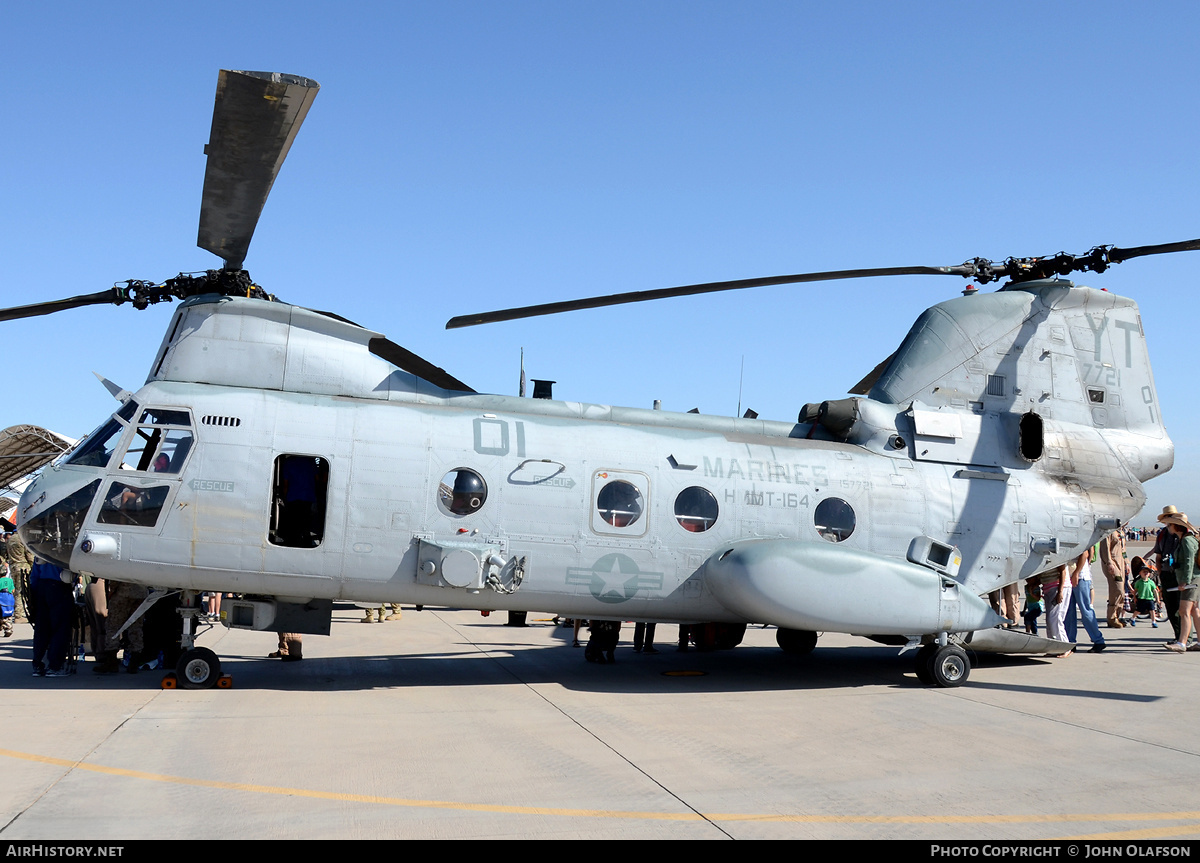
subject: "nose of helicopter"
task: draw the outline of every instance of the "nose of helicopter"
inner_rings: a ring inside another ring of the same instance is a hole
[[[18,506],[17,530],[22,540],[36,555],[65,569],[69,567],[69,562],[84,520],[102,481],[94,472],[85,468],[50,468],[38,478],[24,491]]]

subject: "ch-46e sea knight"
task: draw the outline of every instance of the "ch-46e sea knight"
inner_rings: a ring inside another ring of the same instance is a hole
[[[976,647],[1001,633],[986,594],[1072,559],[1140,511],[1145,481],[1170,469],[1174,449],[1162,423],[1138,308],[1133,301],[1061,278],[1143,255],[1198,249],[1200,241],[1133,248],[1098,247],[1083,255],[791,275],[624,294],[454,319],[453,327],[641,300],[775,284],[888,275],[958,275],[980,283],[1008,279],[996,292],[969,291],[924,311],[896,352],[844,399],[806,405],[794,423],[481,394],[377,333],[336,316],[280,302],[252,282],[242,265],[261,207],[318,88],[314,81],[290,75],[221,71],[208,154],[198,245],[224,258],[223,268],[155,283],[129,280],[103,292],[0,312],[4,321],[91,304],[181,300],[142,387],[132,394],[113,385],[120,409],[37,478],[20,499],[18,530],[37,555],[73,570],[183,593],[184,636],[177,674],[185,687],[212,686],[221,676],[218,656],[194,645],[195,598],[200,590],[233,592],[223,608],[225,626],[329,634],[333,600],[549,611],[583,618],[690,622],[710,645],[733,646],[748,623],[774,624],[785,651],[810,652],[822,631],[852,633],[917,650],[917,672],[924,682],[958,686],[971,670],[963,643]]]

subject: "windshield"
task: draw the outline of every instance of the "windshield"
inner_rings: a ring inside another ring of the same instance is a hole
[[[111,459],[126,422],[136,413],[138,405],[132,400],[128,400],[111,418],[82,440],[66,459],[67,464],[86,466],[105,467]]]
[[[86,437],[69,457],[66,463],[75,465],[105,467],[115,450],[117,442],[124,427],[115,419],[110,419],[98,429]]]

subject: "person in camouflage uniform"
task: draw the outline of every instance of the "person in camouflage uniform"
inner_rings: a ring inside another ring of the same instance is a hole
[[[115,673],[122,669],[117,659],[122,640],[115,635],[147,596],[148,589],[144,586],[105,579],[107,612],[105,652],[93,668],[93,672],[99,674]],[[143,618],[139,618],[122,634],[126,640],[125,652],[128,663],[126,671],[136,674],[143,650]]]
[[[14,620],[18,622],[26,621],[30,618],[29,601],[29,574],[34,562],[34,558],[14,530],[3,535],[3,546],[0,550],[4,560],[9,564],[9,570],[15,586],[16,607]]]

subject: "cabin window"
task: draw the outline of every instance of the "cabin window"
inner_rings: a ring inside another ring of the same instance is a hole
[[[460,517],[472,514],[482,508],[487,498],[487,487],[481,475],[472,469],[461,467],[446,473],[438,486],[438,505],[443,514]]]
[[[1030,462],[1035,462],[1042,457],[1044,450],[1044,425],[1041,416],[1031,411],[1023,415],[1019,423],[1019,450],[1021,457]]]
[[[274,466],[272,506],[269,533],[269,541],[275,545],[298,548],[316,548],[323,540],[329,473],[329,461],[318,456],[287,454],[276,457]]]
[[[627,527],[637,522],[643,513],[644,505],[641,492],[633,483],[623,480],[613,480],[603,487],[597,497],[597,512],[608,525],[619,528]]]
[[[718,503],[712,493],[702,487],[690,487],[680,492],[675,501],[674,515],[681,527],[690,532],[705,532],[714,525],[718,515]]]
[[[169,486],[165,485],[141,488],[114,481],[110,486],[97,517],[98,523],[129,526],[155,527],[170,490]]]
[[[856,527],[856,518],[852,507],[846,501],[836,498],[826,498],[817,505],[814,512],[815,527],[818,534],[824,539],[831,542],[841,542],[850,537]]]

